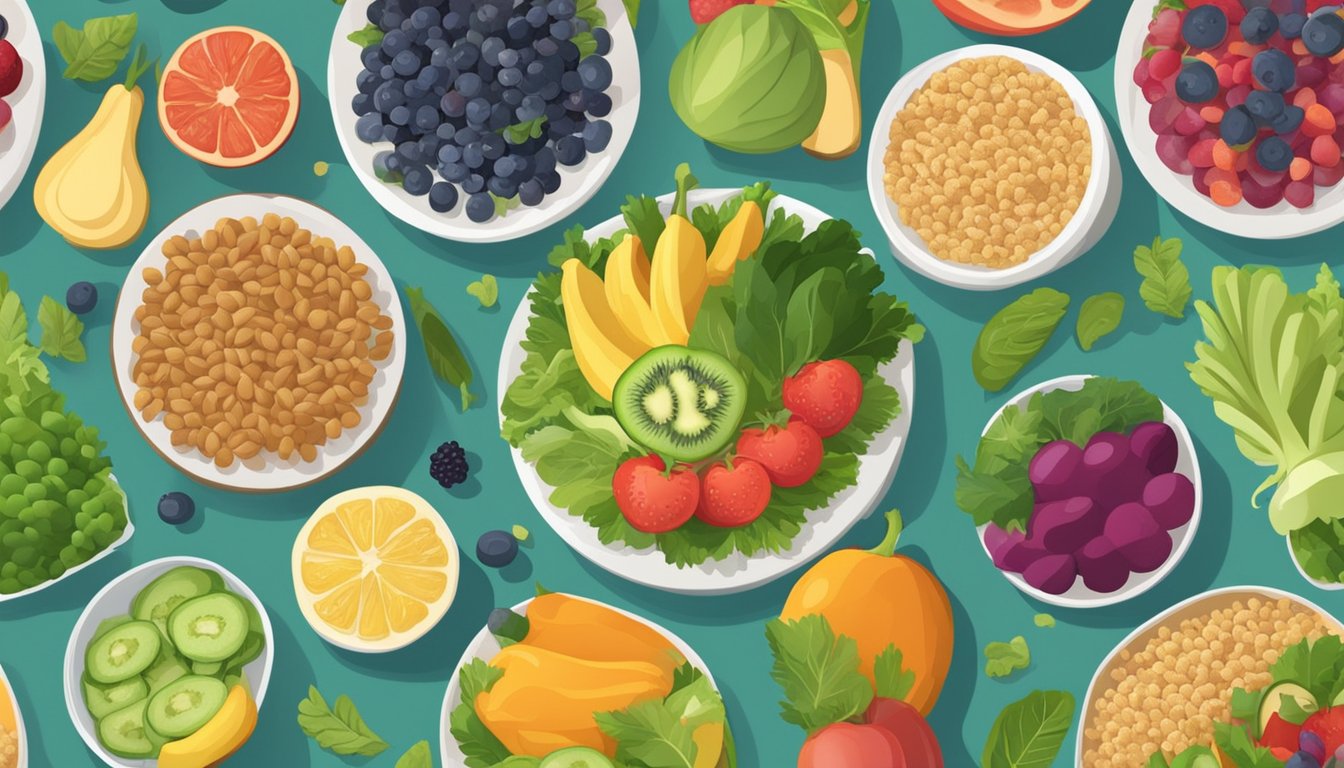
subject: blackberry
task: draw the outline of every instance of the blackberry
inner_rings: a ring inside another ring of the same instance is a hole
[[[430,476],[444,488],[448,489],[463,482],[468,478],[469,470],[465,450],[454,440],[440,445],[430,458]]]

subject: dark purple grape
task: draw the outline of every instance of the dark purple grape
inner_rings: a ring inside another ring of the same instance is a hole
[[[1121,588],[1127,582],[1131,572],[1127,560],[1111,541],[1103,536],[1098,536],[1085,544],[1075,556],[1079,574],[1082,578],[1086,587],[1096,592],[1109,594]]]
[[[994,564],[1000,569],[1008,572],[1021,573],[1030,565],[1048,554],[1044,548],[1026,539],[1018,532],[1016,535],[1010,533],[1010,539],[994,554]]]
[[[992,557],[1005,545],[1008,543],[1012,535],[994,523],[989,523],[985,528],[983,535],[985,547]],[[1020,538],[1022,533],[1014,531]]]
[[[1064,554],[1056,555],[1045,555],[1028,566],[1022,574],[1029,585],[1048,594],[1059,595],[1068,591],[1077,579],[1077,567],[1073,555]]]
[[[1174,430],[1167,424],[1160,422],[1146,422],[1135,427],[1130,436],[1131,451],[1143,462],[1148,471],[1155,475],[1163,474],[1174,470],[1178,461],[1179,447]]]
[[[1089,498],[1080,496],[1064,500],[1037,505],[1031,518],[1029,528],[1029,537],[1043,546],[1048,552],[1060,554],[1072,554],[1101,532],[1106,520],[1105,513]]]
[[[1038,502],[1054,501],[1068,497],[1067,490],[1068,485],[1078,474],[1085,451],[1069,440],[1055,440],[1039,448],[1029,463],[1028,477],[1035,491],[1035,497]]]
[[[1170,556],[1172,544],[1171,537],[1161,526],[1147,508],[1140,504],[1131,502],[1117,506],[1108,517],[1105,525],[1104,534],[1125,557],[1131,569],[1136,572],[1145,573],[1156,569]]]
[[[1172,530],[1187,524],[1193,515],[1196,495],[1194,485],[1188,477],[1177,473],[1166,473],[1152,478],[1144,487],[1141,498],[1143,505],[1148,508],[1160,525],[1167,530]]]

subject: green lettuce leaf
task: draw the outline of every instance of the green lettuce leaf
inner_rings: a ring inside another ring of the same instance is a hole
[[[785,698],[781,703],[783,720],[802,728],[810,734],[830,724],[847,720],[864,712],[874,696],[873,686],[859,670],[860,660],[857,644],[851,637],[837,636],[824,616],[813,614],[791,622],[776,619],[766,625],[766,634],[774,659],[771,675],[784,692]]]
[[[502,670],[491,666],[481,659],[475,659],[458,671],[461,690],[461,703],[450,712],[449,723],[450,730],[456,740],[469,768],[490,768],[510,757],[510,752],[484,724],[475,711],[474,703],[479,694],[490,690],[503,674]]]
[[[1223,755],[1229,759],[1236,768],[1282,768],[1283,762],[1274,757],[1269,749],[1256,744],[1245,726],[1218,722],[1214,722],[1214,741]]]
[[[1048,768],[1053,765],[1071,726],[1076,707],[1074,697],[1066,691],[1035,691],[1025,698],[1005,707],[993,724],[982,757],[981,768]]]

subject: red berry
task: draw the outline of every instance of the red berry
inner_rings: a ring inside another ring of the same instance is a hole
[[[655,455],[627,459],[615,472],[612,483],[613,494],[618,507],[631,526],[646,533],[662,533],[677,529],[693,516],[699,503],[700,489],[699,479],[693,472],[680,467],[668,472],[662,459]]]
[[[783,402],[793,415],[808,424],[823,438],[833,436],[848,426],[861,405],[864,385],[861,377],[853,365],[843,360],[826,360],[807,364],[796,374],[782,382]]]
[[[714,463],[705,473],[702,481],[699,505],[695,516],[708,524],[719,527],[735,527],[749,524],[758,518],[769,504],[772,491],[770,480],[766,470],[756,461],[740,457],[732,462],[731,468],[723,463]]]
[[[689,5],[691,17],[696,24],[707,24],[731,8],[740,5],[751,4],[753,0],[690,0]]]
[[[1164,80],[1177,74],[1180,69],[1182,61],[1181,55],[1177,50],[1168,48],[1157,51],[1149,59],[1149,72],[1151,77],[1160,80]]]
[[[14,46],[7,40],[0,40],[0,98],[8,96],[17,89],[22,79],[24,68],[23,62]]]
[[[810,426],[794,417],[786,426],[772,425],[763,430],[754,428],[745,429],[737,444],[737,456],[748,458],[763,466],[771,482],[778,487],[788,488],[803,485],[812,479],[820,467],[824,453],[821,436]]]

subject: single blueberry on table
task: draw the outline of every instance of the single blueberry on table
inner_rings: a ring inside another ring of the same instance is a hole
[[[66,303],[69,310],[78,315],[83,315],[93,310],[98,300],[98,293],[95,285],[86,281],[80,281],[71,285],[67,290]]]
[[[186,493],[178,491],[173,491],[162,495],[158,501],[157,510],[160,517],[164,522],[173,525],[180,525],[186,523],[195,515],[195,503],[192,497]]]
[[[519,547],[517,540],[511,533],[503,531],[489,531],[481,536],[476,544],[477,556],[483,565],[495,568],[502,568],[512,563],[518,555]],[[493,216],[493,203],[491,213]]]

